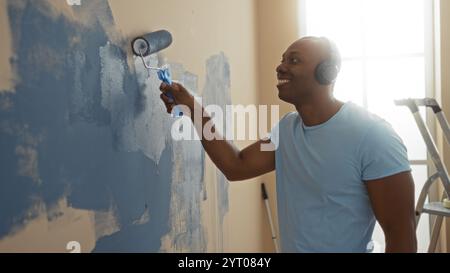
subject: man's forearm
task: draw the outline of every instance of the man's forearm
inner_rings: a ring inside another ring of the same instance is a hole
[[[228,179],[232,178],[239,164],[240,158],[240,151],[237,147],[227,140],[216,130],[215,125],[211,126],[211,130],[204,132],[205,125],[212,122],[211,118],[209,115],[199,103],[194,100],[193,105],[189,106],[191,113],[191,119],[198,134],[201,139],[201,142],[205,150],[213,162],[222,172]],[[211,134],[213,135],[205,135],[205,133]]]

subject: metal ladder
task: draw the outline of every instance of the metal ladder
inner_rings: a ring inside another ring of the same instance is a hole
[[[424,213],[437,216],[433,224],[428,252],[435,252],[436,247],[440,231],[444,217],[450,217],[450,209],[446,208],[442,202],[431,202],[425,204],[430,188],[439,177],[444,187],[444,191],[441,200],[450,197],[450,178],[447,169],[442,161],[435,143],[426,125],[419,112],[419,106],[428,107],[432,109],[443,131],[446,141],[450,146],[450,126],[441,108],[435,99],[429,98],[423,99],[410,99],[396,100],[395,103],[398,106],[407,106],[412,113],[427,147],[428,152],[435,166],[437,171],[427,179],[421,191],[416,207],[416,228],[417,228],[421,215]]]

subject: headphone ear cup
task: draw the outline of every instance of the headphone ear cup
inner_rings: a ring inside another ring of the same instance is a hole
[[[315,77],[318,82],[322,85],[329,85],[335,82],[337,76],[339,71],[336,65],[330,60],[328,60],[321,62],[316,68],[315,73]]]

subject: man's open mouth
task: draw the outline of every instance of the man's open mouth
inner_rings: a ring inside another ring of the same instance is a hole
[[[290,80],[286,79],[279,79],[278,82],[277,86],[281,86],[286,84],[290,82]]]

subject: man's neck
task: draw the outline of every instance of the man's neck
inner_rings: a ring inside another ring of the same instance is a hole
[[[303,103],[296,105],[296,108],[303,121],[306,126],[315,126],[324,123],[334,116],[340,109],[344,103],[335,99],[335,98],[331,96],[329,97],[312,99],[306,103]]]

